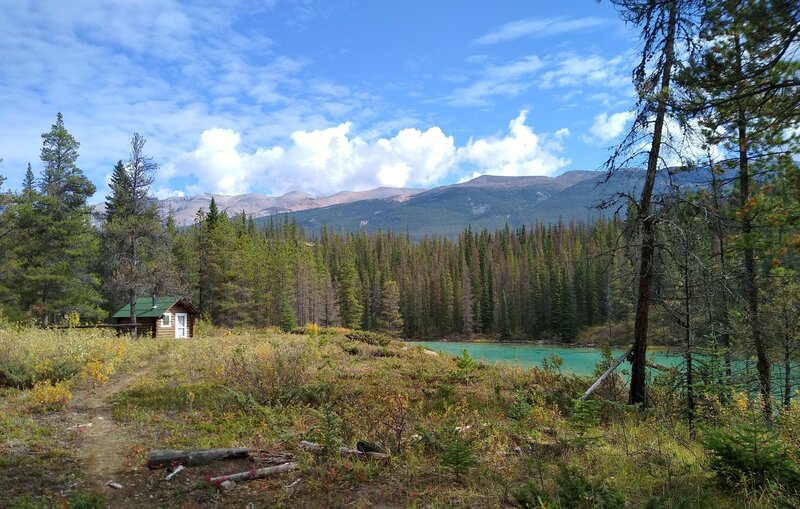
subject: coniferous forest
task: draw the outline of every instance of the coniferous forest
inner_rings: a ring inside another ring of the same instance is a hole
[[[456,241],[434,237],[414,242],[406,232],[344,233],[323,228],[320,234],[306,235],[288,215],[272,216],[262,229],[242,214],[231,218],[218,210],[213,200],[209,211],[200,211],[194,226],[178,229],[169,216],[162,217],[148,194],[152,180],[151,158],[143,153],[144,140],[138,135],[133,138],[131,160],[115,165],[103,215],[92,217],[87,201],[94,189],[76,166],[78,143],[68,133],[60,116],[44,143],[70,148],[54,156],[62,167],[51,168],[43,157],[45,168],[37,178],[30,168],[22,193],[4,195],[3,223],[7,229],[6,268],[2,281],[4,320],[45,326],[66,321],[100,322],[128,301],[130,295],[185,295],[200,308],[207,320],[222,326],[279,326],[287,331],[305,323],[391,331],[412,337],[471,336],[479,333],[502,339],[544,339],[572,341],[581,328],[623,320],[630,314],[631,260],[619,247],[624,235],[624,224],[616,219],[589,225],[580,223],[536,224],[513,231],[507,228],[496,232],[465,230]]]
[[[39,175],[29,166],[21,193],[3,193],[3,270],[0,276],[3,321],[41,325],[101,322],[135,295],[184,295],[198,306],[207,321],[223,326],[278,326],[287,331],[308,323],[393,332],[415,338],[484,336],[500,340],[544,340],[570,342],[586,327],[621,323],[634,318],[640,235],[636,230],[637,212],[633,205],[626,220],[615,218],[591,224],[570,221],[489,232],[467,229],[455,240],[435,237],[414,241],[408,232],[343,232],[322,228],[320,233],[306,234],[289,215],[271,216],[262,228],[243,213],[230,218],[212,203],[209,211],[200,211],[193,225],[179,229],[148,194],[156,166],[139,133],[133,136],[129,156],[114,167],[103,213],[92,215],[87,201],[96,190],[77,166],[79,142],[70,135],[60,114],[49,132],[44,132]],[[746,346],[747,327],[758,326],[772,347],[794,352],[795,306],[800,178],[791,158],[779,154],[774,158],[754,162],[746,198],[742,197],[741,176],[724,163],[673,168],[673,172],[692,172],[702,185],[678,186],[658,197],[657,254],[653,262],[653,301],[658,304],[658,322],[671,327],[671,341],[704,345],[712,335],[721,347]],[[756,325],[747,318],[746,265],[752,263],[762,312]],[[750,227],[746,235],[742,230],[745,217]]]

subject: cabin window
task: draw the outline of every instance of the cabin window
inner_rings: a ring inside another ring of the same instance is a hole
[[[164,327],[171,327],[171,313],[166,313],[162,316],[161,321],[161,326]]]

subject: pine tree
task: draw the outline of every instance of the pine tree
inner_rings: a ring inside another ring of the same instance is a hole
[[[742,291],[750,338],[756,353],[758,377],[766,418],[771,418],[771,363],[760,317],[761,286],[758,262],[757,244],[763,239],[759,217],[764,215],[758,189],[763,184],[764,176],[779,171],[780,166],[787,164],[796,170],[796,164],[788,154],[797,153],[797,140],[784,135],[800,121],[797,75],[800,65],[789,50],[800,40],[800,8],[796,2],[767,2],[748,0],[739,2],[719,2],[710,5],[702,17],[704,44],[700,44],[683,79],[689,91],[688,114],[698,116],[707,127],[710,142],[718,144],[729,152],[730,168],[737,172],[736,192],[738,200],[735,218],[738,230],[734,247],[742,256]]]
[[[342,326],[354,329],[360,328],[361,321],[363,310],[363,306],[358,299],[358,284],[355,264],[350,253],[346,253],[341,261],[337,276],[338,292],[337,302],[338,304],[340,321]]]
[[[77,311],[82,317],[91,318],[96,317],[99,298],[97,291],[99,281],[92,269],[97,255],[98,240],[90,223],[90,210],[86,202],[96,189],[77,166],[79,144],[65,128],[61,113],[50,131],[42,134],[43,142],[41,157],[44,167],[38,186],[41,193],[24,192],[24,207],[17,219],[17,232],[19,236],[14,248],[20,266],[15,285],[18,289],[18,304],[21,310],[44,325],[49,325],[71,311]]]
[[[131,201],[133,195],[127,169],[120,159],[114,167],[109,183],[111,194],[106,197],[104,218],[107,222],[112,220],[118,215],[123,218],[128,216],[133,213]]]
[[[110,193],[106,198],[106,210],[102,233],[106,297],[110,309],[117,308],[124,301],[130,305],[131,323],[137,323],[136,299],[141,294],[171,293],[176,282],[171,261],[172,252],[162,227],[156,204],[149,197],[150,187],[154,180],[154,173],[158,166],[144,151],[145,139],[136,132],[131,141],[131,150],[127,163],[118,162],[115,166],[110,185]],[[139,334],[136,326],[131,329],[134,339]]]
[[[498,325],[501,341],[508,341],[512,339],[512,335],[510,326],[509,313],[506,292],[502,291],[500,296],[499,323]]]
[[[400,294],[399,287],[396,281],[392,280],[385,280],[382,286],[381,293],[380,327],[385,330],[393,332],[398,332],[402,330],[404,325],[403,318],[400,312]]]
[[[30,161],[27,165],[26,172],[23,182],[23,194],[29,194],[34,192],[35,188],[35,178],[32,167]]]

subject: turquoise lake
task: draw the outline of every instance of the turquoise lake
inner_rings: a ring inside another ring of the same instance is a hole
[[[602,358],[600,350],[596,348],[574,347],[519,343],[491,343],[457,342],[415,341],[414,344],[436,351],[459,356],[466,349],[468,353],[473,359],[488,362],[494,362],[513,363],[525,367],[542,366],[542,361],[548,358],[552,355],[556,355],[564,361],[561,370],[583,376],[587,376],[592,374],[596,365]],[[655,362],[664,366],[674,366],[680,364],[683,359],[679,356],[658,352],[655,356]],[[624,350],[614,350],[615,358],[622,354]],[[625,370],[627,364],[623,364],[620,369]]]
[[[542,367],[542,361],[555,354],[563,360],[561,371],[582,376],[592,375],[596,364],[603,358],[599,348],[573,347],[524,343],[491,343],[428,341],[414,341],[409,343],[459,357],[465,349],[474,360],[490,363],[510,363],[525,367]],[[647,358],[662,366],[671,367],[680,365],[684,360],[682,356],[663,351],[650,350]],[[734,360],[734,375],[743,376],[747,380],[755,377],[755,361]],[[773,388],[776,396],[783,398],[783,366],[777,363],[773,368]],[[617,371],[623,374],[630,374],[630,365],[624,362]],[[622,354],[623,349],[613,349],[615,359]],[[800,371],[800,365],[794,363],[793,373]],[[792,393],[797,389],[797,376],[792,376],[795,380]],[[697,368],[700,368],[702,356],[698,356]]]

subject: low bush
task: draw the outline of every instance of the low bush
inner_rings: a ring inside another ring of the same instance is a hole
[[[533,482],[528,482],[514,492],[513,496],[516,502],[524,509],[538,509],[555,507],[550,495],[537,484]]]
[[[63,381],[52,383],[48,381],[39,381],[34,384],[31,394],[34,402],[38,409],[44,411],[56,411],[65,407],[72,400],[72,394]]]
[[[558,493],[559,507],[563,509],[623,509],[625,505],[625,499],[619,492],[602,481],[596,481],[589,479],[578,467],[562,466],[559,474],[555,479],[558,486]]]
[[[800,471],[796,460],[789,448],[780,438],[777,432],[769,428],[758,419],[753,419],[748,422],[734,424],[726,428],[715,428],[707,430],[704,437],[704,443],[711,456],[711,467],[726,485],[732,487],[743,484],[751,488],[761,488],[770,484],[776,484],[792,492],[800,492]]]
[[[352,331],[346,334],[346,338],[356,341],[376,346],[387,346],[391,342],[392,338],[385,334],[376,332],[364,331]]]

